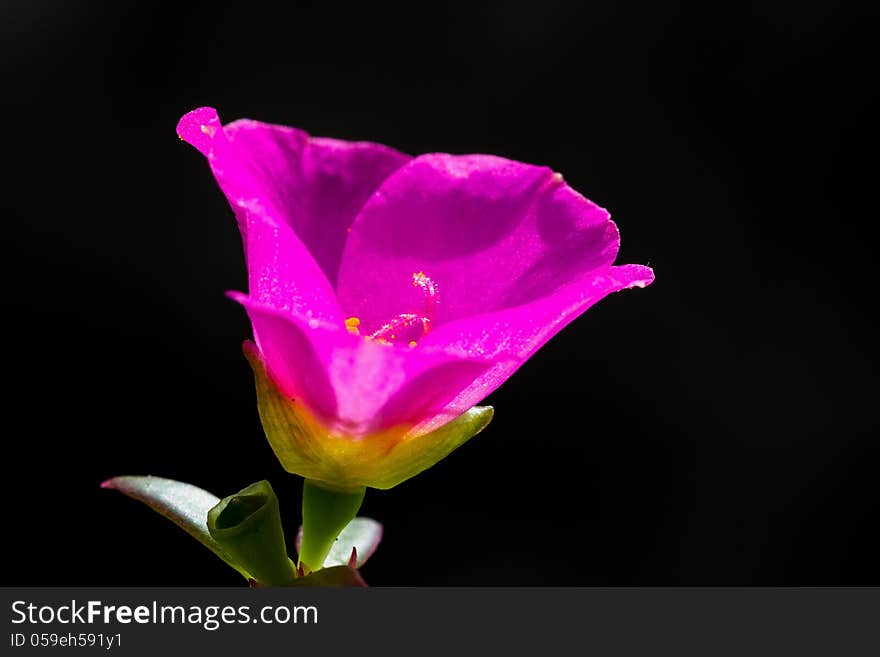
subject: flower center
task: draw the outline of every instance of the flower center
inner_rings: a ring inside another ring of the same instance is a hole
[[[412,279],[413,286],[421,289],[424,296],[424,303],[421,313],[401,313],[384,324],[371,334],[364,336],[368,340],[373,340],[386,344],[397,342],[405,342],[411,347],[416,346],[418,340],[428,333],[438,300],[439,292],[437,284],[422,271],[413,274]],[[360,335],[360,328],[361,320],[357,317],[350,317],[345,320],[346,330],[355,335]]]

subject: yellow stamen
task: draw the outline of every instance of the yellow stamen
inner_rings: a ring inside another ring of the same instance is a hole
[[[359,335],[359,331],[360,319],[357,317],[351,317],[346,319],[345,320],[345,326],[349,332],[355,335]]]
[[[413,340],[409,342],[408,345],[410,348],[414,348],[417,344],[417,341]]]

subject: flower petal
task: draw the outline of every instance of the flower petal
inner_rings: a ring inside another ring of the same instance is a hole
[[[223,127],[214,109],[200,108],[185,115],[178,124],[178,134],[206,155],[219,184],[234,209],[245,245],[249,274],[251,295],[263,302],[307,316],[316,316],[335,322],[342,322],[333,287],[348,228],[368,197],[388,175],[410,158],[386,146],[365,142],[352,142],[314,138],[297,129],[240,119]]]
[[[453,404],[455,398],[494,365],[494,361],[439,349],[425,350],[367,341],[329,323],[301,318],[237,293],[230,293],[232,297],[246,308],[252,323],[256,342],[274,382],[286,396],[300,401],[336,434],[358,438],[395,428],[407,435],[433,430],[469,409]]]
[[[651,268],[638,265],[622,265],[583,274],[577,279],[547,296],[523,305],[505,308],[495,312],[472,316],[444,324],[423,338],[420,346],[427,351],[438,349],[446,353],[453,351],[471,358],[483,358],[494,364],[489,368],[456,398],[452,404],[455,408],[471,406],[480,402],[512,375],[529,357],[573,320],[607,295],[627,288],[648,286],[655,277]]]
[[[343,256],[336,291],[345,314],[359,317],[367,332],[401,313],[418,312],[424,302],[420,291],[411,284],[414,273],[424,272],[440,290],[433,325],[529,302],[550,293],[580,273],[609,266],[613,262],[619,243],[617,231],[607,212],[573,191],[552,170],[492,156],[431,154],[415,158],[392,174],[366,204],[354,223]]]
[[[432,353],[361,340],[352,347],[333,351],[326,367],[337,398],[337,431],[360,437],[398,427],[409,435],[417,425],[424,432],[454,418],[469,408],[457,408],[453,411],[443,411],[454,399],[490,366],[484,361],[448,354],[439,349]]]
[[[330,282],[334,283],[348,228],[367,199],[389,175],[411,158],[387,146],[368,142],[354,142],[312,137],[298,129],[247,120],[239,120],[221,127],[215,111],[209,108],[200,108],[182,118],[178,129],[179,134],[208,156],[221,187],[234,206],[242,199],[258,199],[266,214],[277,222],[288,224],[317,262]]]
[[[307,321],[314,318],[338,325],[342,324],[344,319],[333,289],[320,269],[289,226],[283,223],[277,223],[265,217],[259,212],[245,211],[243,220],[248,236],[245,246],[250,296],[261,303],[302,316]]]
[[[334,325],[315,319],[310,320],[291,313],[286,313],[243,294],[232,292],[228,295],[246,308],[251,321],[256,344],[266,362],[274,382],[285,396],[293,400],[302,403],[321,418],[332,419],[337,416],[337,405],[335,392],[327,375],[325,364],[328,352],[332,352],[338,342],[346,342],[348,338],[357,339]]]

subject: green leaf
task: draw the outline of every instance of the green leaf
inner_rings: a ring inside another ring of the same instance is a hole
[[[287,554],[277,497],[268,481],[263,480],[247,487],[235,494],[225,498],[207,512],[207,526],[211,536],[232,558],[250,573],[256,581],[265,586],[289,586],[296,577],[295,569]]]
[[[225,562],[247,579],[252,579],[251,575],[234,560],[232,556],[211,537],[206,522],[208,511],[219,503],[220,499],[211,493],[190,484],[154,476],[119,476],[101,483],[102,488],[116,490],[136,500],[140,501],[170,520],[212,551]]]
[[[298,587],[366,587],[367,584],[356,570],[347,566],[335,566],[333,567],[321,569],[303,577],[297,578],[291,586]]]
[[[331,547],[322,567],[327,568],[339,565],[350,565],[350,559],[353,548],[356,552],[355,568],[361,568],[376,550],[382,538],[383,532],[383,525],[375,520],[365,517],[356,517],[341,532]],[[296,539],[295,546],[299,553],[302,537],[302,526],[300,526]]]

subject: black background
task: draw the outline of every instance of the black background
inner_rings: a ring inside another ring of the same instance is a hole
[[[4,365],[4,584],[198,585],[238,583],[238,575],[152,511],[97,485],[114,474],[155,474],[195,483],[222,496],[267,477],[279,493],[289,533],[296,527],[301,482],[281,469],[261,434],[250,374],[239,345],[251,333],[245,314],[223,291],[246,288],[235,222],[202,157],[173,134],[178,116],[199,105],[215,105],[224,121],[245,117],[302,127],[311,134],[383,142],[407,152],[487,152],[554,167],[579,191],[611,210],[623,233],[620,262],[650,263],[658,278],[651,288],[610,296],[558,336],[490,398],[497,417],[485,432],[429,471],[389,492],[369,491],[362,512],[386,523],[385,541],[363,573],[372,584],[879,584],[877,369],[874,278],[877,151],[876,9],[837,3],[574,2],[436,3],[403,5],[315,3],[75,2],[3,2],[2,29]]]

